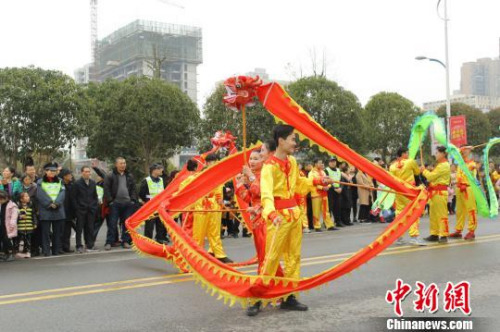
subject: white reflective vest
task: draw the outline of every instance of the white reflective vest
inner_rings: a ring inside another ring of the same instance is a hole
[[[47,194],[51,199],[54,203],[55,202],[60,192],[62,187],[62,183],[60,181],[58,182],[48,182],[42,181],[41,187]]]
[[[331,179],[335,181],[340,181],[341,179],[341,171],[337,168],[334,170],[329,167],[327,167],[326,170],[326,172]],[[340,184],[338,183],[334,183],[333,186],[335,188],[340,188]]]
[[[164,187],[163,186],[163,180],[161,177],[158,182],[154,182],[150,176],[146,178],[147,186],[148,184],[149,195],[147,195],[147,198],[151,199],[163,191]]]

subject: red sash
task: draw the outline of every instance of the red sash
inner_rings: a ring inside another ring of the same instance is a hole
[[[285,199],[278,197],[274,197],[274,201],[275,209],[278,210],[290,209],[293,208],[297,206],[297,200],[296,202],[295,198]]]

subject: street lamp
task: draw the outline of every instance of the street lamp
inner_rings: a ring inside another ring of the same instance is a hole
[[[417,60],[427,60],[439,63],[444,69],[446,69],[446,65],[441,61],[439,59],[424,57],[426,56],[418,56],[414,58]]]
[[[430,58],[423,56],[418,56],[414,58],[417,60],[427,60],[438,63],[445,69],[446,75],[446,123],[447,143],[451,142],[450,141],[450,128],[451,106],[450,96],[449,85],[449,72],[448,68],[443,62],[439,60],[434,58]]]
[[[430,58],[423,56],[418,56],[414,59],[419,60],[427,60],[439,63],[445,69],[446,83],[446,121],[447,143],[451,142],[450,141],[450,127],[451,107],[450,94],[449,71],[449,63],[448,40],[448,26],[447,5],[447,0],[444,0],[444,18],[439,13],[439,6],[442,0],[438,0],[437,6],[438,14],[439,18],[444,21],[445,37],[445,63],[439,60],[434,58]]]

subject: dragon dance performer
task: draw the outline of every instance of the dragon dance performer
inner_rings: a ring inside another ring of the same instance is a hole
[[[280,264],[280,259],[284,257],[285,265],[284,277],[298,279],[300,276],[300,265],[302,234],[302,226],[299,220],[300,210],[294,197],[296,193],[305,194],[315,186],[331,184],[331,180],[327,177],[323,178],[311,179],[300,176],[296,160],[292,155],[295,151],[296,145],[296,137],[293,127],[288,125],[278,125],[274,128],[273,135],[277,147],[276,152],[265,162],[261,172],[261,202],[263,209],[262,216],[267,223],[266,256],[261,273],[262,274],[275,276]],[[297,301],[295,295],[291,295],[281,303],[280,308],[286,310],[306,311],[309,307]],[[256,316],[260,310],[261,302],[259,301],[247,309],[247,315]]]
[[[397,178],[410,185],[415,186],[415,176],[420,175],[420,170],[416,161],[412,159],[409,159],[408,148],[402,147],[397,150],[397,160],[390,165],[389,172]],[[420,220],[419,219],[414,223],[412,224],[408,232],[411,239],[409,244],[418,245],[426,245],[419,237],[420,234],[419,229],[419,224]],[[410,202],[408,198],[400,194],[396,194],[396,216],[400,214],[403,210]],[[404,244],[403,237],[400,237],[395,244]]]
[[[186,168],[189,173],[189,175],[183,180],[179,186],[180,190],[184,188],[196,178],[198,164],[195,160],[191,159],[186,163]],[[188,212],[183,214],[182,219],[182,227],[187,234],[191,237],[193,236],[193,212]],[[198,200],[194,205],[195,209],[201,205]]]
[[[195,213],[193,223],[193,238],[202,248],[204,245],[205,238],[207,238],[209,243],[209,248],[208,252],[220,261],[224,263],[233,263],[233,261],[227,257],[222,244],[221,235],[221,226],[222,212],[218,211],[217,212]],[[223,189],[224,185],[221,185],[202,198],[202,206],[203,210],[218,210],[222,209],[224,205],[223,200]],[[218,159],[215,154],[211,154],[206,157],[206,163],[207,167],[213,166]]]
[[[422,174],[429,182],[428,190],[430,195],[429,210],[430,208],[430,236],[425,239],[426,241],[444,243],[448,243],[448,211],[447,207],[448,193],[448,188],[451,178],[451,173],[450,166],[448,162],[446,148],[440,145],[437,149],[436,156],[437,164],[432,171],[426,170],[424,166],[421,167]]]
[[[295,198],[301,212],[300,218],[304,234],[305,233],[310,233],[309,224],[307,214],[308,213],[307,206],[307,196],[296,193]],[[301,168],[299,165],[299,173],[301,177],[307,177],[304,168],[302,164]]]
[[[462,238],[462,232],[464,228],[466,219],[468,219],[468,232],[463,239],[468,240],[475,240],[475,231],[477,227],[477,213],[476,202],[468,179],[463,171],[459,168],[457,171],[456,196],[456,224],[454,233],[450,234],[450,238]],[[473,147],[471,146],[465,146],[460,149],[464,160],[469,170],[476,179],[477,173],[475,161],[469,158]]]
[[[183,220],[183,228],[189,233],[191,219],[192,221],[192,237],[203,249],[206,237],[209,243],[209,248],[208,252],[220,261],[224,263],[232,263],[233,261],[227,257],[223,247],[220,235],[221,233],[221,212],[193,212],[186,215]],[[197,201],[191,206],[193,210],[219,210],[223,204],[222,198],[223,190],[223,184],[205,196]],[[190,183],[195,180],[197,172],[195,171],[198,166],[197,161],[189,160],[187,166],[188,171],[193,172],[181,184],[179,188],[181,189],[185,187]],[[217,158],[214,154],[210,154],[205,159],[207,167],[211,166],[216,162]]]
[[[251,225],[258,261],[258,273],[260,273],[265,259],[265,254],[267,227],[266,223],[262,218],[262,211],[260,189],[260,176],[263,163],[267,159],[266,155],[269,148],[265,147],[261,149],[265,152],[263,157],[260,150],[256,150],[251,153],[249,160],[249,166],[251,167],[244,166],[243,171],[244,177],[238,178],[236,193],[242,199],[249,204],[248,212],[251,214]],[[279,266],[277,276],[283,276],[283,272]]]
[[[331,218],[329,210],[328,201],[328,191],[331,186],[326,186],[322,184],[319,184],[312,189],[311,191],[312,207],[314,228],[316,232],[321,232],[321,224],[320,217],[322,219],[326,229],[330,231],[335,229],[334,224]],[[314,167],[308,175],[308,179],[323,178],[327,176],[324,170],[324,165],[322,160],[318,159],[314,161]]]

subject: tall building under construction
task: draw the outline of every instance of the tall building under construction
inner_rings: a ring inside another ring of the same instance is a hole
[[[98,42],[94,59],[97,63],[88,64],[78,69],[74,73],[76,83],[87,83],[91,81],[103,81],[109,78],[121,80],[133,75],[140,76],[157,77],[176,85],[196,104],[198,89],[197,66],[202,63],[202,28],[142,20],[137,20],[110,34]],[[76,144],[72,152],[77,169],[83,165],[88,165],[90,161],[86,155],[87,139],[80,139]]]
[[[137,20],[110,34],[98,42],[98,50],[97,65],[94,69],[97,74],[95,79],[101,81],[111,78],[121,80],[133,75],[142,76],[157,77],[176,85],[196,103],[197,99],[197,66],[202,63],[202,28],[189,26],[142,20]],[[86,66],[75,71],[75,78],[80,82],[91,75],[86,74],[93,69]]]

